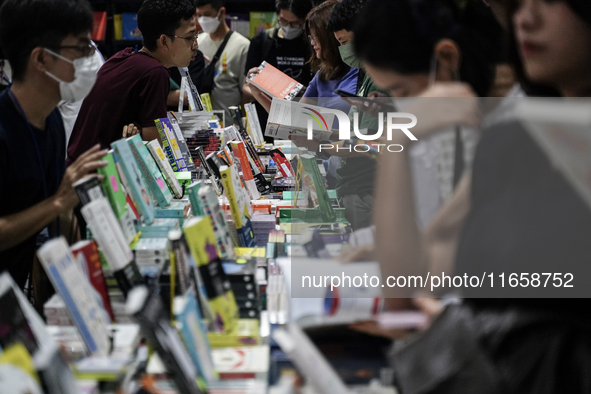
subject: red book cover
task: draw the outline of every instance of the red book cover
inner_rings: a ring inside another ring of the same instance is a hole
[[[106,35],[107,19],[107,14],[105,10],[101,12],[93,12],[94,19],[92,35],[91,36],[93,41],[100,41],[105,40]]]
[[[107,288],[96,243],[95,241],[87,240],[83,241],[79,241],[70,248],[75,258],[77,258],[88,277],[91,284],[100,295],[102,299],[104,307],[112,321],[114,321],[114,316],[109,297],[108,298]]]

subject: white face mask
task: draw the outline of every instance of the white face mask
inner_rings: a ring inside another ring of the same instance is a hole
[[[219,18],[219,13],[218,11],[218,16],[214,17],[209,17],[203,16],[198,18],[198,22],[201,27],[203,31],[210,34],[216,31],[221,22]]]
[[[300,36],[303,32],[303,28],[299,27],[299,28],[292,27],[288,25],[289,26],[285,26],[281,24],[280,23],[281,30],[282,28],[283,34],[285,39],[290,40],[294,39]]]
[[[74,65],[75,72],[74,79],[71,83],[63,81],[48,71],[44,72],[59,83],[60,89],[61,99],[68,102],[75,102],[83,99],[89,94],[93,87],[97,77],[97,73],[102,64],[102,59],[100,54],[97,50],[93,55],[73,60],[68,59],[46,48],[43,48],[48,52],[57,57]]]

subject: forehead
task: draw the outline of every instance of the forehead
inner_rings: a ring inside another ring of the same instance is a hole
[[[82,45],[89,44],[91,40],[91,32],[89,31],[87,32],[81,33],[76,35],[72,35],[72,34],[67,36],[62,40],[61,45]]]
[[[196,8],[196,11],[198,15],[203,16],[208,16],[215,15],[219,12],[210,5],[212,4],[206,4],[208,5],[201,6]]]
[[[284,9],[283,9],[279,12],[278,16],[290,22],[300,21],[299,20],[299,18],[294,14],[288,10]]]

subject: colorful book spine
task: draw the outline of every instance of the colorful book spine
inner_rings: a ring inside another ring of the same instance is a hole
[[[122,186],[118,171],[115,163],[113,150],[111,151],[102,159],[108,163],[107,166],[103,167],[97,169],[98,174],[103,176],[101,183],[102,188],[115,214],[118,219],[124,234],[128,242],[132,242],[137,235],[133,221],[134,217],[128,205],[127,196],[125,191]]]
[[[188,171],[186,163],[178,144],[173,128],[167,117],[154,120],[162,142],[163,147],[166,154],[172,167],[175,172],[182,171]]]
[[[195,297],[190,291],[186,295],[174,297],[173,309],[177,325],[182,339],[194,365],[206,381],[210,383],[218,379],[218,375],[214,367],[212,356],[212,350],[206,334],[208,332],[202,322],[202,317],[199,311]]]
[[[101,187],[101,183],[97,176],[91,176],[93,177],[83,178],[76,182],[72,185],[74,188],[81,201],[82,205],[85,205],[95,200],[100,198],[104,198],[105,196]]]
[[[100,296],[103,304],[102,305],[110,317],[111,321],[115,320],[113,311],[107,291],[106,283],[96,242],[94,241],[86,240],[84,241],[79,241],[71,247],[71,251],[74,256],[87,274],[88,277],[91,284]]]
[[[202,205],[198,193],[203,184],[201,181],[193,182],[189,187],[186,188],[186,192],[189,198],[191,205],[192,211],[194,216],[204,216]]]
[[[315,157],[311,155],[301,155],[300,158],[306,172],[311,176],[317,195],[319,206],[323,220],[328,222],[336,220],[336,215],[329,198],[327,190],[325,186],[324,180],[321,174]]]
[[[168,185],[176,198],[182,198],[183,192],[181,187],[177,179],[174,174],[174,172],[161,147],[157,140],[153,140],[146,145],[154,160],[161,171]]]
[[[161,172],[144,144],[140,135],[137,134],[126,139],[127,141],[144,179],[147,183],[151,193],[155,196],[159,206],[164,207],[168,206],[172,200],[172,195],[165,182]]]
[[[89,281],[85,279],[79,267],[71,253],[64,237],[48,241],[37,252],[39,259],[58,294],[62,297],[67,307],[68,312],[78,329],[79,333],[90,353],[97,356],[108,356],[110,349],[110,341],[108,337],[107,316],[100,306],[94,295],[95,293],[90,287]]]
[[[184,231],[188,247],[196,263],[202,278],[211,307],[215,314],[215,321],[213,322],[219,332],[227,332],[232,330],[236,325],[238,318],[238,309],[231,286],[221,264],[216,246],[216,239],[208,217],[195,217],[188,220],[184,227]]]
[[[231,235],[217,196],[214,190],[211,186],[208,185],[201,187],[198,193],[205,216],[209,217],[212,226],[217,240],[218,251],[222,259],[227,259],[231,260],[235,259],[235,254],[233,248],[233,243]]]
[[[222,166],[220,170],[226,196],[228,199],[237,233],[240,246],[245,247],[254,247],[255,243],[254,234],[250,220],[249,214],[246,201],[244,197],[238,176],[233,166]]]
[[[177,143],[179,147],[186,164],[188,171],[193,171],[197,169],[194,163],[187,144],[184,137],[177,120],[174,115],[168,111],[167,116],[177,140]]]
[[[241,165],[242,169],[242,173],[244,180],[245,185],[248,192],[252,200],[258,200],[261,196],[257,188],[257,186],[254,180],[253,173],[251,169],[251,164],[246,151],[245,146],[243,142],[234,141],[230,143],[232,147],[232,151],[234,155],[239,161]]]
[[[154,220],[154,206],[150,194],[139,169],[137,163],[129,146],[125,139],[121,139],[112,143],[111,146],[114,150],[115,154],[125,176],[134,201],[143,216],[145,222],[150,225]]]

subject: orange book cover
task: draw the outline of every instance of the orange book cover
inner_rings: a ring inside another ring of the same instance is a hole
[[[272,97],[288,100],[294,99],[304,86],[275,67],[263,61],[258,68],[259,72],[248,76],[247,81],[266,93]]]
[[[106,35],[107,21],[107,14],[105,10],[101,12],[93,12],[94,19],[92,35],[91,36],[93,41],[100,41],[105,40]]]

